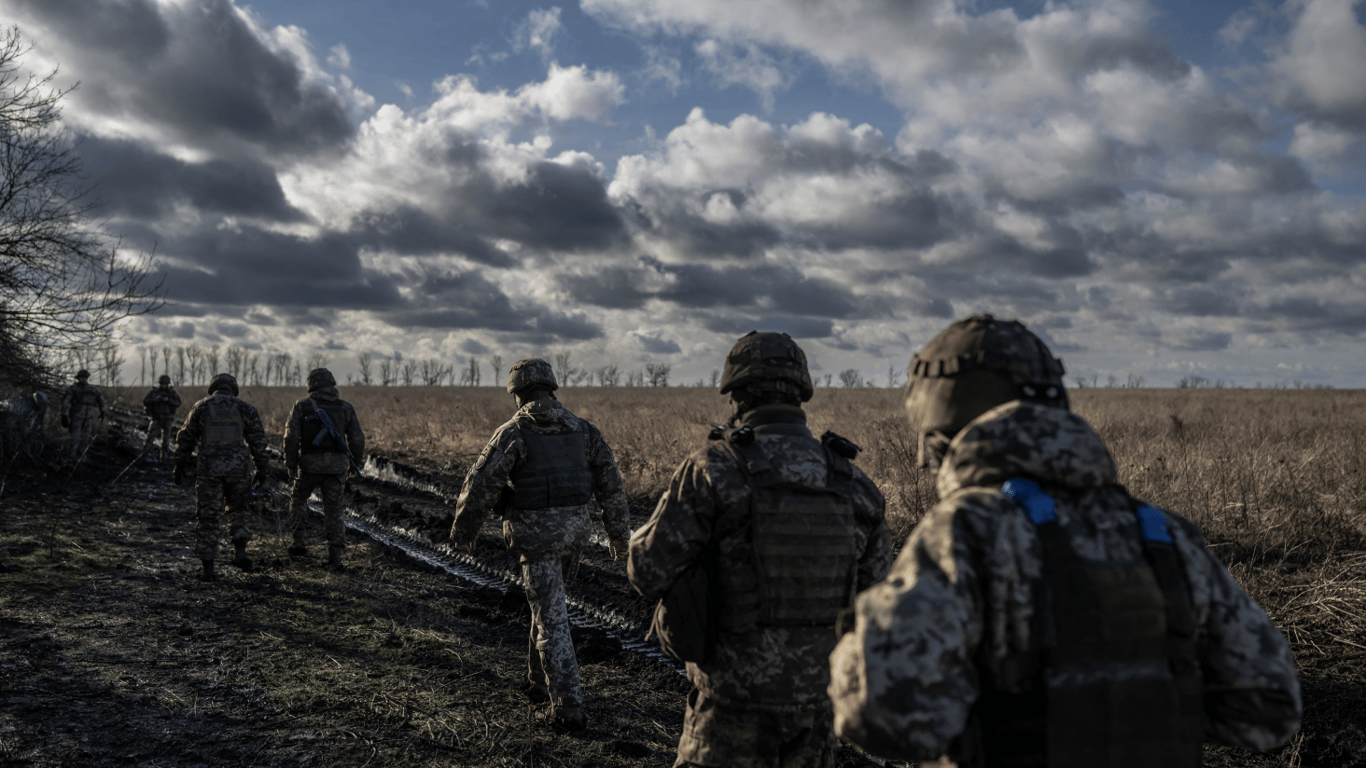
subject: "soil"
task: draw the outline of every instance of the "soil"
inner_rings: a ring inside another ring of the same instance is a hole
[[[169,464],[135,464],[134,416],[120,413],[75,469],[47,466],[9,467],[0,489],[0,766],[670,766],[689,685],[675,669],[627,649],[602,629],[575,629],[589,728],[583,735],[558,734],[536,720],[537,708],[519,691],[524,678],[529,612],[519,588],[477,586],[353,532],[343,573],[327,569],[319,519],[308,523],[312,557],[288,558],[280,524],[286,505],[282,470],[254,509],[251,573],[231,567],[225,541],[215,583],[198,581],[200,565],[191,550],[194,517],[191,489],[172,485]],[[1297,646],[1306,700],[1305,729],[1292,745],[1268,755],[1210,748],[1205,765],[1364,766],[1366,759],[1366,649],[1324,641],[1316,652]],[[418,484],[362,478],[354,481],[348,498],[357,511],[439,543],[445,538],[464,466],[414,466],[405,456],[390,456],[394,471]],[[651,608],[628,587],[622,563],[611,562],[603,547],[591,547],[570,594],[643,624]],[[477,547],[477,558],[495,568],[516,569],[491,521]],[[874,764],[843,746],[836,759],[840,767]],[[632,501],[633,524],[639,525],[653,506],[652,498]]]

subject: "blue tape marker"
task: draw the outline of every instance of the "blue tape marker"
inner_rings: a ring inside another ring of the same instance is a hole
[[[1036,483],[1026,478],[1014,478],[1005,482],[1001,489],[1002,493],[1015,501],[1024,508],[1029,518],[1035,525],[1039,525],[1057,520],[1055,502],[1049,495],[1042,491]]]

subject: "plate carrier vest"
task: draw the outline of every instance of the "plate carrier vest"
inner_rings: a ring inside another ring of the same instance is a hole
[[[237,446],[243,444],[243,421],[235,399],[230,400],[225,408],[216,395],[207,402],[207,419],[203,437],[205,446]]]
[[[1018,503],[1034,525],[1043,550],[1043,575],[1035,590],[1035,648],[1032,654],[1006,662],[1034,672],[1025,693],[1006,693],[986,684],[974,709],[979,738],[967,749],[981,754],[962,761],[971,765],[1053,768],[1199,768],[1204,722],[1201,675],[1196,654],[1188,580],[1175,552],[1165,512],[1132,502],[1142,535],[1144,558],[1132,563],[1092,562],[1077,555],[1057,518],[1054,500],[1030,479],[1016,478],[1005,482],[1001,492]]]
[[[740,547],[731,549],[748,553],[747,561],[712,557],[718,629],[742,634],[764,626],[811,626],[834,625],[839,611],[851,604],[857,585],[856,521],[851,500],[852,465],[822,444],[828,471],[824,483],[810,485],[784,481],[754,438],[754,434],[786,434],[815,440],[804,425],[766,424],[755,427],[728,428],[720,435],[723,449],[731,453],[751,489],[747,508],[729,511],[718,518],[711,551],[715,552],[723,539],[738,540]]]
[[[593,477],[587,458],[587,435],[581,423],[573,432],[558,434],[540,434],[528,429],[520,429],[527,453],[524,463],[512,472],[509,481],[512,491],[512,505],[515,509],[528,510],[585,505],[592,499]]]

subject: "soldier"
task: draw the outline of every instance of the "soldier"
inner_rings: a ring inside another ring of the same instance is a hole
[[[251,537],[247,519],[254,472],[256,486],[265,483],[267,467],[266,442],[262,421],[256,408],[237,397],[239,390],[235,377],[221,372],[208,385],[209,396],[194,404],[178,434],[173,478],[176,485],[182,484],[197,448],[195,488],[196,507],[195,552],[203,563],[202,580],[213,581],[215,577],[214,562],[218,552],[220,516],[225,510],[229,521],[229,534],[234,546],[233,565],[250,572],[253,564],[244,551]]]
[[[47,395],[39,390],[30,395],[13,397],[0,402],[0,460],[11,460],[21,451],[28,452],[31,457],[39,443],[34,438],[41,438],[44,426],[43,422],[48,403]]]
[[[1069,412],[1060,363],[1022,324],[979,315],[951,325],[911,361],[907,413],[922,433],[922,462],[937,466],[940,501],[913,530],[888,578],[858,596],[852,628],[830,655],[836,730],[844,738],[881,757],[921,761],[945,754],[961,766],[1199,766],[1203,739],[1264,751],[1287,742],[1298,728],[1302,704],[1291,653],[1281,632],[1203,543],[1199,529],[1187,519],[1138,502],[1116,480],[1116,465],[1100,438],[1083,419]]]
[[[104,419],[105,415],[104,399],[99,389],[88,383],[90,373],[82,368],[76,375],[77,381],[65,390],[60,411],[62,426],[70,431],[70,441],[68,445],[68,459],[73,460],[84,451],[91,438],[98,410],[98,419]]]
[[[307,379],[309,396],[295,403],[285,427],[284,452],[286,469],[293,483],[288,524],[293,534],[293,545],[287,550],[290,557],[306,556],[303,526],[308,512],[307,501],[316,489],[321,489],[330,567],[341,571],[345,542],[345,528],[342,518],[344,485],[349,473],[358,471],[364,460],[365,438],[353,405],[339,398],[334,375],[326,368],[318,368],[309,372]]]
[[[632,536],[627,577],[646,598],[660,599],[694,562],[706,567],[714,602],[715,642],[705,659],[686,663],[691,684],[675,766],[771,766],[824,768],[833,765],[832,713],[825,689],[829,679],[827,657],[836,640],[834,628],[838,613],[850,604],[856,592],[880,579],[891,563],[892,540],[884,519],[883,494],[850,461],[858,447],[830,432],[817,441],[807,427],[801,404],[812,397],[813,387],[803,350],[785,334],[752,332],[735,343],[726,360],[720,393],[729,394],[736,409],[728,428],[713,430],[711,443],[681,463],[649,521]]]
[[[450,537],[453,544],[472,550],[485,516],[492,508],[503,514],[503,533],[509,548],[519,555],[531,615],[526,692],[534,702],[550,701],[540,717],[557,730],[576,732],[586,729],[578,666],[568,621],[564,584],[575,577],[581,552],[590,539],[590,501],[596,496],[613,560],[624,555],[630,534],[627,495],[612,452],[595,426],[566,409],[553,394],[558,386],[549,362],[534,358],[517,361],[509,371],[507,390],[514,395],[518,409],[513,418],[498,428],[466,477],[458,502]]]
[[[151,390],[143,399],[144,411],[150,418],[147,430],[147,436],[141,453],[149,462],[163,461],[172,453],[171,448],[175,430],[175,414],[181,404],[181,398],[171,385],[171,378],[164,374],[159,377],[159,386]],[[157,455],[153,457],[150,453],[151,447],[156,444],[160,437]]]

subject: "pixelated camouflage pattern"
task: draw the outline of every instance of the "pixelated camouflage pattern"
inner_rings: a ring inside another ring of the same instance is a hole
[[[251,538],[249,523],[251,490],[249,477],[245,475],[214,476],[197,474],[195,481],[196,521],[194,536],[194,551],[197,558],[215,560],[218,552],[220,531],[223,518],[227,518],[230,540],[246,542]]]
[[[142,450],[143,455],[148,454],[154,445],[158,446],[158,458],[163,460],[173,455],[174,450],[173,443],[177,431],[174,416],[154,417],[150,419],[147,429],[147,435]]]
[[[675,767],[700,766],[729,768],[833,768],[835,739],[832,730],[832,716],[828,703],[815,707],[768,707],[757,709],[728,707],[694,689],[689,694]]]
[[[660,599],[686,567],[702,556],[708,547],[714,523],[725,510],[749,509],[751,490],[733,455],[715,443],[689,456],[675,472],[649,521],[631,536],[627,575],[637,590],[650,600]],[[703,664],[687,664],[688,679],[707,697],[727,706],[809,706],[823,703],[828,679],[827,656],[835,640],[831,626],[787,627],[762,626],[747,634],[721,633],[711,658]],[[792,406],[766,406],[750,411],[740,423],[756,426],[756,441],[783,480],[810,485],[825,483],[828,471],[825,451],[815,437],[764,433],[762,421],[773,415],[802,417],[802,409]],[[881,578],[891,563],[892,540],[884,518],[884,498],[874,484],[855,467],[850,489],[856,523],[857,585],[860,590]],[[748,563],[749,554],[743,541],[724,541],[716,556]]]
[[[292,532],[302,529],[308,516],[308,501],[315,490],[320,492],[324,516],[324,533],[329,547],[345,547],[344,500],[345,476],[337,473],[317,473],[304,471],[295,476],[291,493],[287,529]]]
[[[90,441],[98,419],[104,415],[105,404],[102,394],[97,387],[83,382],[79,382],[69,386],[64,393],[60,413],[65,415],[70,419],[69,438],[67,445],[68,456],[73,457],[82,451]]]
[[[511,473],[525,462],[527,454],[521,430],[530,430],[542,434],[565,434],[583,425],[587,439],[588,462],[593,478],[595,500],[587,505],[530,510],[503,509],[503,532],[510,548],[525,560],[558,557],[571,547],[581,546],[587,542],[591,529],[590,514],[596,507],[609,539],[627,539],[630,535],[627,498],[622,478],[611,451],[596,427],[574,415],[554,398],[543,398],[523,405],[509,421],[499,427],[466,476],[458,501],[451,533],[452,543],[466,544],[474,541],[488,513],[494,509]]]
[[[1078,556],[1098,562],[1132,562],[1144,556],[1131,500],[1115,482],[1115,466],[1100,438],[1083,420],[1062,410],[1016,401],[987,412],[954,439],[937,481],[943,498],[913,531],[887,578],[857,597],[854,631],[842,638],[830,658],[836,733],[874,754],[891,759],[930,759],[945,753],[967,725],[970,707],[985,680],[1004,691],[1019,692],[1027,685],[1013,659],[1034,650],[1032,583],[1042,574],[1041,549],[1034,527],[1016,505],[998,491],[1002,481],[1024,475],[1050,488],[1060,523]],[[1197,631],[1196,644],[1205,676],[1209,739],[1262,751],[1283,744],[1298,730],[1302,704],[1293,659],[1283,634],[1205,546],[1196,526],[1170,514],[1175,548],[1188,576]]]
[[[292,477],[296,472],[345,475],[350,471],[350,461],[343,451],[311,452],[300,451],[304,417],[313,413],[309,400],[329,406],[339,404],[344,412],[341,422],[333,424],[343,435],[358,466],[365,463],[365,436],[354,408],[349,402],[340,399],[338,390],[331,386],[324,386],[310,392],[309,397],[300,400],[295,403],[285,424],[283,448],[286,469]]]
[[[787,333],[753,331],[739,339],[728,353],[720,382],[720,393],[725,394],[755,382],[781,382],[790,386],[803,402],[810,399],[814,391],[805,353]]]
[[[265,431],[257,409],[245,401],[224,391],[197,401],[187,415],[177,436],[176,465],[188,466],[197,449],[196,474],[200,476],[228,477],[233,476],[249,476],[255,467],[257,471],[263,471],[267,464]],[[215,402],[218,409],[225,409],[236,403],[242,422],[243,442],[233,445],[205,445],[203,440],[210,401]]]
[[[507,392],[512,393],[532,385],[542,385],[552,390],[559,388],[551,365],[548,361],[538,358],[530,358],[517,361],[510,367],[508,375]]]
[[[46,395],[41,392],[36,392],[31,395],[8,398],[0,402],[0,459],[9,460],[21,451],[32,452],[38,447],[35,438],[43,434],[43,420],[48,404]]]
[[[528,681],[534,686],[543,686],[548,690],[552,708],[557,709],[567,706],[583,706],[579,670],[567,610],[565,586],[576,577],[581,550],[575,546],[558,558],[522,561],[523,582],[531,613],[528,653]]]

